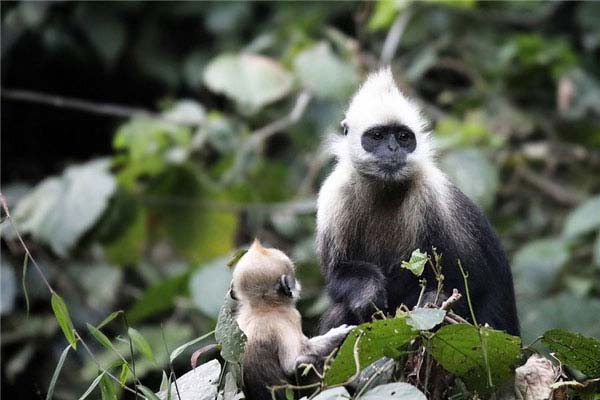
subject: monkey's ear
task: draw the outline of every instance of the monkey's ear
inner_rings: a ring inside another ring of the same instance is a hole
[[[229,294],[232,299],[237,301],[238,299],[235,293],[233,285],[233,281],[230,286],[229,293]]]
[[[348,126],[346,121],[345,119],[341,121],[341,126],[343,131],[343,135],[346,136],[348,135]]]
[[[286,275],[284,274],[285,275],[281,275],[278,285],[278,292],[288,297],[292,297],[293,296],[290,284]]]

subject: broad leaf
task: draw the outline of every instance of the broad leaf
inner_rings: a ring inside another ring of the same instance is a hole
[[[208,263],[202,266],[195,271],[192,276],[189,283],[189,289],[195,306],[206,315],[213,318],[217,318],[223,302],[223,298],[229,289],[232,277],[232,271],[226,267],[227,258],[219,258]]]
[[[439,324],[443,321],[447,311],[433,308],[415,308],[408,313],[407,324],[413,327],[413,329],[420,330],[429,330],[433,328]]]
[[[35,238],[47,244],[60,256],[66,256],[78,241],[96,222],[105,210],[109,200],[116,188],[115,180],[108,170],[110,164],[105,160],[96,160],[84,164],[67,168],[62,176],[48,178],[38,184],[32,192],[20,200],[14,212],[14,220],[23,233],[29,233]]]
[[[254,112],[288,94],[292,86],[292,77],[279,63],[270,58],[255,54],[243,53],[241,54],[223,54],[210,61],[204,72],[204,82],[212,91],[223,94],[232,99],[244,110],[248,112]]]
[[[241,356],[244,350],[246,340],[246,336],[241,330],[238,325],[235,318],[235,308],[237,303],[227,295],[224,303],[220,311],[215,333],[215,337],[217,341],[221,346],[221,355],[227,362],[235,363],[239,362]]]
[[[355,66],[343,60],[334,54],[330,45],[326,42],[321,42],[305,50],[297,56],[294,62],[295,71],[304,85],[308,88],[320,98],[343,99],[350,95],[354,89],[358,86],[358,74]]]
[[[359,371],[384,356],[395,357],[399,355],[399,348],[408,343],[417,336],[418,332],[414,331],[404,318],[396,318],[394,319],[380,320],[369,323],[362,324],[352,331],[341,346],[337,355],[325,373],[324,382],[327,387],[345,382],[357,372],[354,353],[355,344],[358,339]]]
[[[559,239],[542,239],[529,242],[519,249],[514,257],[512,265],[515,276],[515,280],[517,292],[521,294],[532,295],[540,295],[548,292],[554,284],[561,268],[568,260],[569,256],[569,251],[567,242]]]
[[[543,334],[542,341],[555,355],[561,362],[580,371],[590,378],[600,378],[600,341],[575,333],[560,329],[553,329]]]
[[[497,191],[499,187],[499,173],[496,165],[491,163],[486,155],[482,150],[474,148],[455,150],[448,153],[440,159],[440,163],[441,167],[450,177],[455,184],[472,200],[481,207],[488,210],[494,203]]]
[[[419,276],[423,273],[425,266],[429,259],[427,253],[420,252],[420,249],[415,249],[412,253],[409,261],[403,261],[400,267],[410,270],[414,275]]]
[[[98,342],[106,348],[115,352],[119,357],[123,358],[121,354],[119,354],[119,353],[110,340],[107,336],[98,329],[92,325],[88,323],[87,322],[87,327],[90,332]]]
[[[600,228],[600,195],[598,195],[589,199],[580,205],[567,216],[563,231],[564,236],[568,238],[572,238],[592,231]]]
[[[513,375],[515,366],[520,362],[521,354],[521,342],[520,338],[486,327],[478,328],[474,326],[465,324],[443,326],[430,340],[430,350],[432,355],[445,369],[461,378],[469,388],[485,393],[509,379]]]

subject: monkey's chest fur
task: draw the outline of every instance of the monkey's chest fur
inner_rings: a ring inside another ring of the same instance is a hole
[[[372,185],[365,190],[365,185],[351,184],[342,189],[339,207],[330,227],[335,247],[343,258],[368,262],[379,265],[390,274],[404,260],[408,258],[413,250],[421,244],[423,235],[429,219],[439,220],[436,210],[429,204],[432,200],[426,189],[409,182],[403,185]]]

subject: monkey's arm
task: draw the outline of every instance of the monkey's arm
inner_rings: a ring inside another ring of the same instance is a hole
[[[334,302],[339,303],[344,303],[363,320],[369,319],[370,315],[379,309],[383,309],[387,308],[387,294],[385,284],[386,280],[380,268],[374,264],[360,261],[346,261],[344,262],[332,262],[327,269],[327,291]]]
[[[301,355],[296,358],[296,366],[303,364],[311,364],[315,365],[325,357],[332,353],[333,349],[339,346],[346,337],[356,326],[345,324],[331,329],[325,334],[308,339]]]

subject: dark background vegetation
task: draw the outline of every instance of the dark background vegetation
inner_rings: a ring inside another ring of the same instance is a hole
[[[113,310],[125,309],[129,324],[144,333],[159,356],[156,366],[137,359],[137,373],[149,387],[157,386],[166,359],[161,338],[161,325],[170,349],[212,329],[231,273],[224,267],[232,252],[255,237],[284,250],[295,259],[304,290],[300,306],[309,333],[327,305],[313,247],[314,199],[320,183],[333,163],[318,151],[322,133],[337,130],[347,101],[367,72],[390,60],[400,86],[422,104],[440,145],[440,166],[487,212],[509,254],[515,277],[524,344],[550,327],[562,327],[600,338],[600,34],[600,5],[592,2],[379,2],[364,3],[232,2],[177,3],[143,2],[2,2],[2,120],[2,190],[31,251],[69,307],[76,327],[99,322]],[[28,316],[21,283],[24,254],[9,226],[2,225],[2,396],[24,399],[43,398],[65,342],[49,306],[49,294],[31,266],[25,279],[32,307]],[[94,362],[80,350],[70,355],[58,382],[55,399],[77,399],[97,373]],[[97,345],[93,350],[104,366],[116,361],[114,354]],[[91,102],[61,105],[42,93]],[[112,337],[123,334],[123,325],[115,322],[105,330]],[[189,357],[180,357],[176,371],[187,371]],[[103,102],[119,105],[106,112]]]

